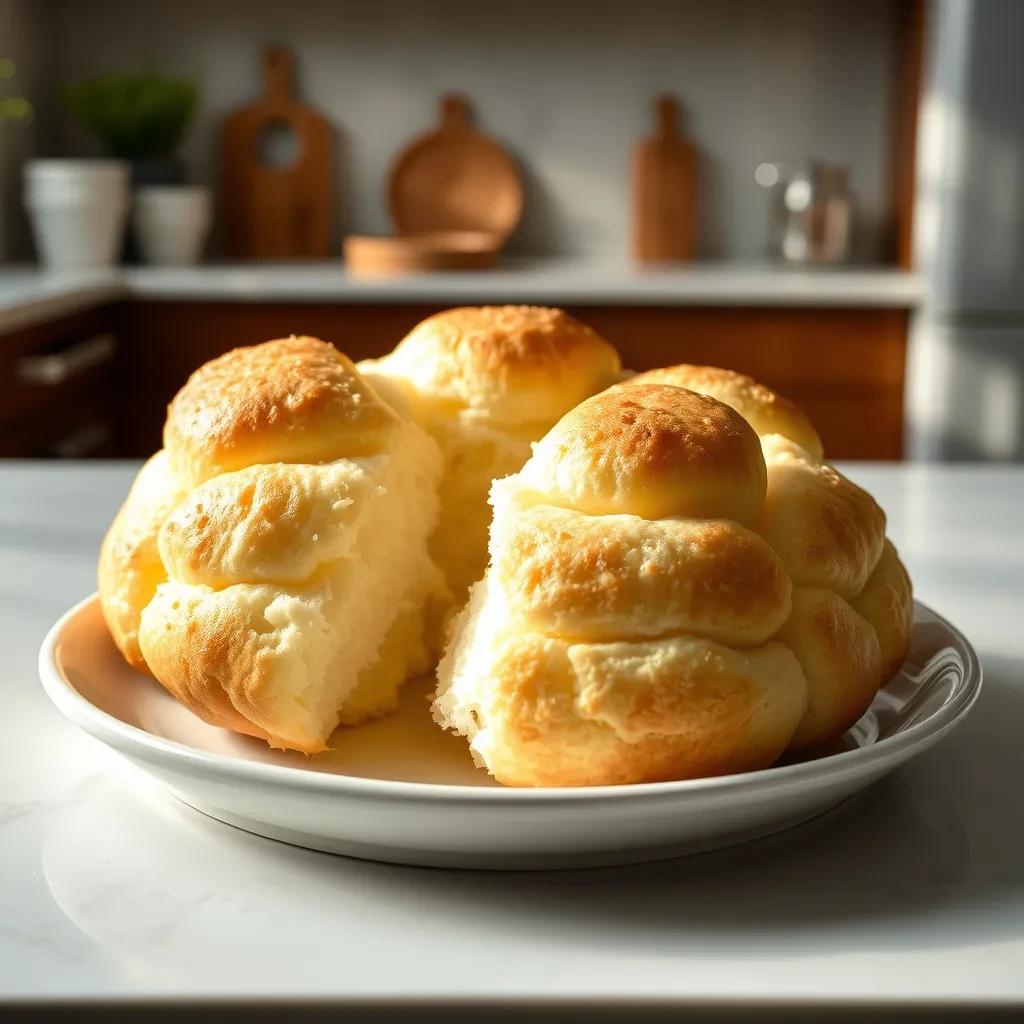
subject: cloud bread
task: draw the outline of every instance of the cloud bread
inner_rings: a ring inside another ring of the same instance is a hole
[[[797,405],[746,375],[722,368],[689,364],[679,364],[670,367],[655,369],[632,378],[631,383],[655,383],[675,385],[713,398],[737,411],[750,425],[759,436],[779,434],[799,445],[820,461],[823,457],[823,447],[817,432],[805,414]]]
[[[568,430],[561,423],[541,440],[521,476],[524,485],[589,514],[632,513],[654,519],[670,514],[703,518],[714,515],[752,523],[763,505],[766,486],[765,469],[757,438],[745,420],[720,402],[688,391],[656,385],[631,384],[627,389],[615,392],[615,402],[585,402],[575,410]]]
[[[390,355],[358,364],[371,381],[381,381],[389,395],[399,391],[417,419],[439,443],[445,461],[440,493],[441,515],[431,547],[460,602],[470,584],[481,576],[487,561],[488,490],[493,480],[517,471],[530,456],[531,443],[542,437],[558,418],[581,401],[617,381],[622,369],[617,352],[591,329],[560,310],[525,306],[458,308],[434,315],[415,327]]]
[[[761,440],[768,473],[768,485],[760,531],[779,553],[795,584],[827,587],[845,598],[852,598],[862,590],[881,555],[885,539],[885,515],[871,496],[829,465],[816,459],[798,445],[779,435],[768,435]]]
[[[850,601],[851,606],[872,625],[879,640],[883,679],[888,679],[898,670],[906,658],[913,617],[913,601],[911,580],[892,543],[887,539],[875,568],[861,592]]]
[[[320,463],[336,459],[342,451],[347,458],[383,452],[397,420],[345,355],[330,345],[310,337],[293,337],[259,345],[236,349],[199,367],[171,402],[164,431],[164,446],[175,476],[190,487],[221,473],[259,463]]]
[[[495,503],[501,514],[492,534],[494,570],[510,583],[518,598],[518,613],[524,624],[578,640],[594,641],[653,638],[682,631],[694,632],[726,644],[756,645],[768,639],[782,626],[788,612],[791,583],[779,557],[757,534],[726,518],[701,519],[675,516],[652,520],[630,514],[580,515],[577,510],[522,501],[514,483],[495,482]]]
[[[683,634],[640,642],[580,643],[517,627],[514,618],[505,619],[500,584],[489,577],[474,586],[468,606],[454,622],[454,638],[438,669],[439,691],[433,707],[438,724],[469,737],[473,758],[507,786],[583,786],[683,778],[743,771],[768,766],[779,756],[806,706],[806,683],[790,650],[775,642],[745,649],[728,648],[696,635]]]
[[[380,399],[347,358],[323,341],[293,338],[231,352],[197,371],[170,405],[163,452],[149,462],[108,534],[100,567],[100,596],[115,639],[130,660],[144,664],[170,692],[206,721],[266,739],[273,745],[311,752],[322,750],[338,721],[353,722],[390,710],[403,679],[428,669],[433,661],[434,606],[447,599],[443,579],[429,555],[426,543],[436,521],[440,454],[430,437]],[[145,570],[145,583],[130,583],[134,558]]]
[[[790,615],[790,586],[777,556],[762,538],[732,517],[755,518],[765,493],[765,473],[758,439],[747,423],[726,405],[665,385],[619,386],[588,400],[558,421],[520,473],[494,485],[490,569],[457,623],[441,666],[434,714],[440,723],[470,737],[473,754],[501,781],[510,785],[588,785],[719,774],[767,766],[782,753],[807,709],[807,685],[801,667],[789,649],[768,639]],[[529,554],[531,544],[542,547],[539,559]],[[732,611],[728,594],[739,597]]]
[[[767,767],[784,752],[822,744],[851,726],[902,661],[910,638],[910,583],[894,549],[884,538],[884,516],[867,494],[780,433],[756,434],[779,405],[768,390],[745,389],[746,414],[715,398],[647,379],[645,374],[589,399],[558,421],[520,472],[494,484],[489,568],[456,621],[440,668],[433,713],[439,724],[467,736],[475,759],[505,784],[522,786],[595,785],[711,775]]]
[[[838,737],[866,710],[878,688],[900,668],[909,647],[913,608],[911,583],[894,547],[885,537],[886,516],[872,497],[823,460],[817,433],[797,406],[749,378],[716,368],[682,365],[631,378],[625,386],[634,386],[651,377],[684,382],[686,387],[709,394],[739,411],[760,437],[767,475],[765,502],[754,528],[774,547],[795,587],[792,620],[777,638],[789,643],[804,667],[810,689],[810,711],[789,747],[795,750],[816,746]],[[836,596],[826,601],[820,590]]]
[[[100,549],[98,579],[104,614],[113,638],[127,661],[135,668],[145,669],[146,665],[139,646],[138,633],[141,610],[154,596],[157,586],[166,579],[166,572],[157,547],[157,534],[164,520],[186,493],[186,488],[170,473],[166,451],[160,450],[146,462],[135,479],[128,495],[106,535]]]

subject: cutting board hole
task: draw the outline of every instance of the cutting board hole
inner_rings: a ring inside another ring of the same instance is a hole
[[[298,136],[289,123],[283,121],[274,121],[267,124],[260,133],[257,142],[257,154],[260,164],[265,167],[282,170],[292,167],[298,160],[301,154],[301,146]]]

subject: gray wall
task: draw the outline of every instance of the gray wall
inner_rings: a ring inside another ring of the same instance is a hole
[[[615,258],[625,254],[628,236],[627,151],[647,126],[649,98],[661,89],[678,92],[690,110],[689,127],[704,153],[702,253],[706,257],[757,258],[763,254],[767,196],[753,184],[753,166],[765,159],[812,155],[849,162],[863,213],[862,255],[876,257],[879,222],[884,214],[893,0],[836,4],[810,0],[643,0],[635,4],[589,0],[532,0],[498,7],[475,0],[177,0],[55,0],[56,30],[52,64],[67,79],[110,67],[148,65],[201,77],[205,106],[185,153],[198,181],[216,179],[216,127],[227,112],[256,94],[260,46],[273,40],[290,44],[299,56],[301,91],[339,126],[341,149],[338,188],[345,230],[387,230],[381,185],[390,159],[406,140],[432,124],[437,95],[458,88],[474,99],[480,125],[505,141],[521,161],[528,186],[528,213],[513,245],[521,252]],[[49,142],[56,149],[81,148],[81,140],[63,128]]]

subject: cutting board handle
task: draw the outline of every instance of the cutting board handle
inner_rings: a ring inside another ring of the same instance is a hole
[[[655,137],[666,141],[676,139],[679,134],[679,104],[677,99],[669,94],[663,94],[656,97],[654,101]]]
[[[268,46],[263,53],[265,98],[271,100],[290,100],[293,95],[293,61],[291,52],[286,47],[276,46]]]
[[[440,103],[440,130],[462,130],[468,128],[470,123],[470,111],[469,102],[464,95],[450,93],[442,96]]]

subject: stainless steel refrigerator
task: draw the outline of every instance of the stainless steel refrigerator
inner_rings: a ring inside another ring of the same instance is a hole
[[[929,9],[929,39],[918,146],[915,230],[917,264],[927,281],[927,297],[912,327],[908,381],[908,451],[912,457],[931,459],[1024,459],[1024,0],[934,0]]]

